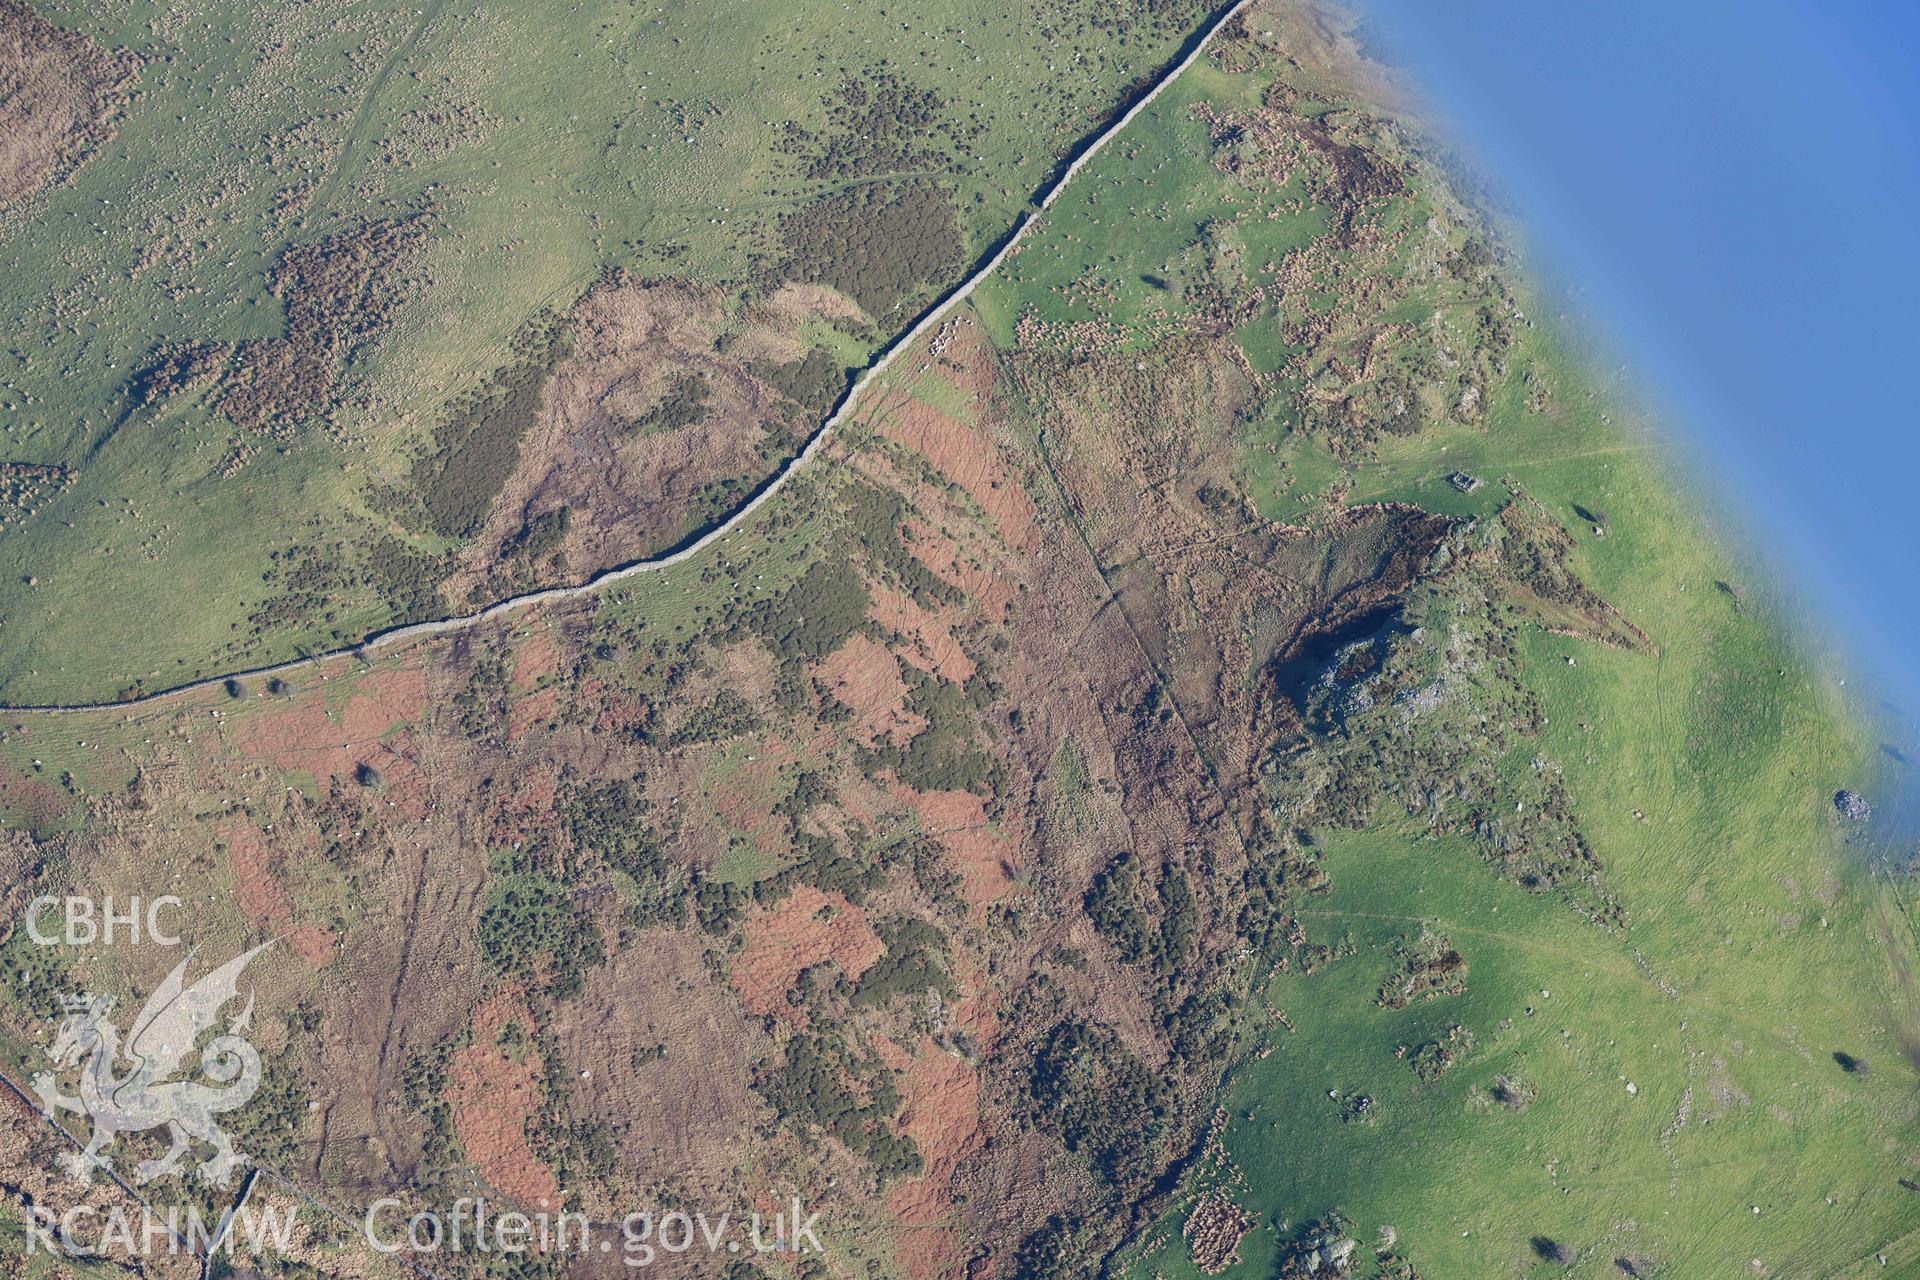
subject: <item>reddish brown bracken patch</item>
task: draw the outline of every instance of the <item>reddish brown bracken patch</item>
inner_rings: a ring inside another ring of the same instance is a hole
[[[560,649],[552,634],[545,630],[539,630],[519,640],[512,679],[515,686],[522,690],[532,690],[543,678],[557,673],[560,657]]]
[[[890,651],[862,633],[856,632],[828,657],[813,667],[812,674],[831,695],[851,708],[854,716],[852,740],[868,746],[884,736],[900,746],[927,727],[925,719],[906,708],[907,686],[901,678],[897,662]]]
[[[561,690],[555,686],[549,686],[514,700],[508,708],[507,738],[510,743],[517,743],[534,727],[554,719],[558,711]]]
[[[981,1136],[978,1070],[964,1060],[941,1051],[929,1037],[921,1042],[918,1056],[906,1062],[900,1085],[903,1101],[898,1124],[902,1133],[913,1140],[925,1163],[922,1175],[894,1186],[887,1195],[886,1208],[892,1219],[896,1255],[914,1280],[954,1274],[967,1255],[968,1244],[956,1228],[953,1183],[960,1164],[980,1147]]]
[[[15,811],[23,826],[32,829],[54,825],[63,817],[70,803],[57,788],[0,760],[0,804]]]
[[[636,693],[618,687],[599,677],[591,677],[579,682],[575,689],[574,704],[580,714],[594,715],[593,723],[602,733],[629,730],[645,725],[649,707],[647,701]]]
[[[225,828],[221,834],[227,845],[229,867],[234,879],[236,901],[252,926],[282,936],[288,944],[312,968],[318,970],[334,960],[336,939],[330,928],[310,923],[288,927],[295,909],[290,893],[273,873],[261,834],[249,823],[242,821]]]
[[[307,771],[320,783],[355,780],[363,764],[378,774],[384,797],[405,814],[425,812],[424,780],[411,754],[412,734],[401,727],[418,722],[426,708],[425,674],[420,667],[410,666],[371,672],[358,677],[336,717],[327,710],[328,686],[317,685],[242,722],[234,734],[237,751],[284,772]]]
[[[499,1041],[502,1030],[514,1020],[530,1034],[534,1023],[520,992],[505,992],[490,998],[475,1009],[472,1020],[473,1042],[452,1056],[444,1098],[452,1109],[453,1124],[466,1155],[494,1189],[528,1209],[559,1209],[562,1195],[554,1172],[533,1154],[527,1136],[527,1124],[539,1111],[544,1098],[544,1080],[539,1057],[528,1044],[520,1047],[518,1056]]]
[[[961,422],[918,400],[903,402],[881,422],[881,431],[889,438],[924,455],[939,473],[958,484],[980,506],[1009,547],[1023,551],[1033,546],[1036,511],[1024,488],[984,432]]]
[[[857,981],[884,951],[884,945],[868,923],[865,912],[838,893],[828,894],[811,885],[799,885],[774,908],[757,912],[745,923],[746,944],[731,966],[731,980],[747,1008],[758,1016],[774,1013],[804,1026],[805,1011],[788,1004],[784,998],[803,970],[831,960],[850,981]]]
[[[251,924],[262,927],[284,922],[292,916],[292,903],[289,894],[272,874],[267,864],[267,856],[258,832],[249,824],[242,822],[228,827],[222,834],[227,843],[229,866],[234,878],[236,900]]]
[[[964,684],[978,668],[953,635],[951,629],[950,610],[943,608],[937,613],[926,608],[910,597],[889,587],[875,584],[871,588],[870,618],[905,637],[909,642],[895,650],[903,658],[926,671],[937,674],[957,684]]]
[[[896,782],[890,788],[894,797],[911,807],[918,816],[922,831],[939,842],[949,856],[960,879],[962,899],[979,908],[1000,898],[1011,888],[1013,871],[1018,867],[1017,850],[997,826],[1012,825],[1012,814],[1006,824],[990,823],[983,798],[968,791],[919,792]]]
[[[956,588],[994,622],[1005,622],[1015,596],[1014,579],[1008,574],[976,562],[949,538],[918,519],[909,517],[903,523],[910,537],[910,552],[938,578]]]

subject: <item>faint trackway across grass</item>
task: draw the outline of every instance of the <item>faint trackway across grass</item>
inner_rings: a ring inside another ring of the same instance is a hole
[[[0,711],[50,713],[127,709],[219,685],[228,680],[274,676],[332,658],[358,655],[455,632],[501,618],[520,609],[581,599],[620,581],[684,564],[733,535],[783,488],[796,471],[819,455],[837,427],[849,418],[861,393],[884,373],[898,355],[943,320],[1007,259],[1030,229],[1045,215],[1079,171],[1207,50],[1216,35],[1253,4],[1255,0],[1233,0],[1191,36],[1183,53],[1159,73],[1152,86],[1112,121],[1064,156],[1056,176],[1037,193],[996,247],[979,259],[972,272],[923,311],[914,324],[880,349],[801,450],[774,472],[726,519],[660,555],[615,566],[575,585],[550,587],[505,598],[468,613],[376,631],[354,644],[260,667],[213,675],[133,698],[70,703],[3,705]]]
[[[427,29],[446,6],[447,0],[435,0],[422,10],[408,34],[396,45],[361,96],[351,115],[351,121],[335,161],[298,224],[303,228],[324,223],[339,185],[350,166],[356,149],[364,140],[374,114],[374,105],[399,66],[416,47]],[[130,396],[128,402],[102,433],[87,446],[81,465],[88,468],[133,418],[139,406]],[[274,255],[270,250],[266,256],[270,260]],[[23,710],[32,708],[0,708]]]
[[[375,104],[397,68],[415,49],[424,33],[445,7],[447,0],[435,0],[422,8],[411,30],[395,47],[369,84],[353,113],[352,119],[335,163],[302,220],[303,225],[325,220],[339,185],[350,167],[357,147],[365,138],[375,113]]]

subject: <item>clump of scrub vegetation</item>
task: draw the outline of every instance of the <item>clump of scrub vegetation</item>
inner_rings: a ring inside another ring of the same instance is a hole
[[[795,279],[826,284],[852,298],[870,317],[886,317],[930,282],[956,276],[964,253],[951,197],[937,184],[921,178],[896,183],[872,183],[822,198],[782,218],[781,233],[787,248],[787,270]]]
[[[514,342],[512,362],[498,370],[482,388],[453,402],[433,434],[432,447],[412,464],[411,481],[426,527],[443,537],[465,538],[477,533],[518,461],[521,438],[539,410],[541,396],[553,366],[568,350],[569,332],[564,317],[548,313],[526,327]]]
[[[543,981],[558,996],[572,995],[580,989],[587,971],[604,960],[604,948],[599,928],[592,918],[574,907],[566,886],[539,873],[510,873],[490,876],[482,898],[477,933],[480,955],[498,972],[522,979]]]
[[[902,1102],[891,1071],[878,1058],[857,1056],[838,1037],[800,1036],[789,1042],[783,1063],[760,1074],[754,1085],[779,1116],[799,1120],[818,1127],[868,1162],[881,1183],[919,1173],[924,1163],[912,1140],[895,1132],[892,1121]]]
[[[657,405],[632,421],[626,428],[629,434],[660,433],[676,431],[695,425],[704,417],[710,393],[705,377],[698,374],[679,374],[672,378]]]

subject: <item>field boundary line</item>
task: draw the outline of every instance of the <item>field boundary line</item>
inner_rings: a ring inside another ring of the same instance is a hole
[[[1081,169],[1203,55],[1215,38],[1256,0],[1233,0],[1190,38],[1191,47],[1119,116],[1086,141],[1015,222],[993,251],[980,260],[972,272],[928,307],[913,325],[882,347],[800,451],[784,462],[729,517],[691,540],[660,555],[608,568],[578,584],[550,587],[507,597],[471,612],[374,631],[356,643],[268,665],[209,676],[133,698],[68,703],[0,705],[0,712],[49,714],[109,710],[131,710],[240,679],[270,677],[336,658],[359,656],[465,630],[521,610],[582,599],[622,581],[684,564],[732,536],[777,494],[798,470],[818,456],[839,426],[851,416],[858,396],[888,370],[895,358],[943,320],[1012,254],[1029,230],[1042,218]]]

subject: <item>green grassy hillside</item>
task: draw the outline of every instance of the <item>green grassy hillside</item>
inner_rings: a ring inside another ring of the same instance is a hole
[[[1515,684],[1537,696],[1538,725],[1493,761],[1509,811],[1533,805],[1546,776],[1599,865],[1615,921],[1606,925],[1500,875],[1480,845],[1383,806],[1363,830],[1310,829],[1330,890],[1294,903],[1304,940],[1253,993],[1251,1033],[1221,1092],[1220,1140],[1151,1230],[1121,1255],[1138,1277],[1200,1275],[1181,1231],[1208,1193],[1220,1190],[1252,1215],[1233,1276],[1297,1275],[1288,1252],[1328,1213],[1348,1218],[1365,1275],[1384,1227],[1423,1276],[1576,1275],[1912,1275],[1920,1265],[1920,1200],[1912,1190],[1916,1002],[1910,984],[1914,940],[1900,893],[1862,829],[1837,817],[1836,791],[1874,786],[1882,763],[1872,727],[1766,600],[1765,571],[1718,531],[1677,456],[1647,424],[1625,425],[1568,337],[1536,326],[1514,262],[1488,273],[1475,264],[1470,218],[1433,176],[1364,207],[1365,232],[1339,241],[1340,194],[1289,152],[1257,171],[1282,128],[1249,108],[1280,101],[1355,138],[1393,136],[1352,84],[1303,57],[1272,76],[1197,66],[1123,137],[1008,272],[981,291],[980,311],[1006,347],[1056,342],[1069,362],[1137,351],[1152,366],[1198,314],[1231,330],[1249,372],[1272,379],[1240,409],[1230,437],[1246,499],[1264,517],[1325,528],[1333,511],[1389,502],[1496,524],[1515,497],[1570,534],[1569,568],[1647,643],[1606,645],[1523,609],[1515,636]],[[1444,939],[1465,962],[1465,991],[1383,1008],[1379,993],[1404,956]],[[1417,429],[1354,429],[1349,404],[1381,423],[1394,396],[1417,415]],[[1450,784],[1424,772],[1418,736],[1413,764],[1380,780],[1388,793]],[[1372,733],[1423,733],[1379,720]],[[1336,957],[1302,973],[1318,946]]]
[[[1337,1210],[1364,1246],[1388,1226],[1424,1276],[1563,1275],[1559,1245],[1579,1275],[1622,1275],[1617,1258],[1658,1275],[1883,1275],[1920,1273],[1920,1223],[1911,1189],[1913,1096],[1913,940],[1901,895],[1858,830],[1837,820],[1832,796],[1874,775],[1876,750],[1825,672],[1809,667],[1777,625],[1717,586],[1749,571],[1708,542],[1670,467],[1642,440],[1592,419],[1560,427],[1583,442],[1553,458],[1518,422],[1442,436],[1357,471],[1355,491],[1445,505],[1441,466],[1499,467],[1585,536],[1580,557],[1588,579],[1660,646],[1657,658],[1534,631],[1521,646],[1525,682],[1540,693],[1545,725],[1513,768],[1561,770],[1577,817],[1624,909],[1625,926],[1607,931],[1497,877],[1463,842],[1392,822],[1325,841],[1331,891],[1297,911],[1310,940],[1353,950],[1316,973],[1276,975],[1258,997],[1291,1023],[1268,1022],[1222,1091],[1225,1149],[1246,1180],[1230,1189],[1259,1219],[1230,1275],[1267,1275],[1308,1223]],[[1447,938],[1467,963],[1465,991],[1390,1010],[1376,996],[1402,948],[1425,934]],[[1177,1234],[1191,1200],[1170,1209],[1156,1246],[1136,1251],[1135,1274],[1196,1275]],[[1189,1198],[1223,1181],[1213,1170],[1192,1179]],[[1355,1094],[1373,1100],[1365,1119],[1342,1113]],[[1576,510],[1609,512],[1604,538]]]
[[[1016,8],[965,0],[902,11],[824,3],[523,6],[209,3],[46,6],[48,19],[143,60],[115,133],[70,179],[0,211],[0,268],[14,282],[0,308],[10,340],[0,358],[1,462],[64,468],[68,481],[4,514],[0,547],[0,696],[12,702],[96,699],[337,646],[399,616],[451,542],[427,529],[394,526],[386,490],[410,491],[412,465],[451,398],[478,388],[511,360],[510,342],[543,307],[565,312],[607,270],[709,283],[747,297],[825,271],[806,212],[851,231],[903,191],[926,190],[952,209],[961,252],[901,296],[885,295],[849,354],[869,352],[1007,227],[1065,153],[1202,24],[1200,3],[1109,6],[1070,0]],[[288,269],[303,250],[325,256],[372,227],[407,220],[414,238],[373,255],[342,305],[365,332],[323,335],[325,391],[235,421],[201,380],[168,397],[144,390],[171,350],[300,339],[290,306],[330,286]],[[269,553],[338,547],[327,607],[275,608],[293,595]],[[393,582],[362,558],[389,533],[417,563]],[[904,229],[883,221],[870,228],[884,242]]]

